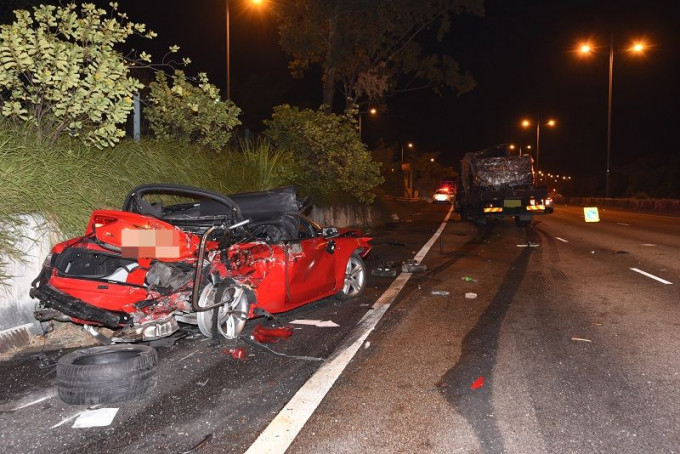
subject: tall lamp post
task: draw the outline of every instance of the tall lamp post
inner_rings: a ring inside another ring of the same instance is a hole
[[[610,169],[611,147],[612,113],[612,98],[614,54],[614,44],[613,35],[610,35],[609,56],[608,89],[608,106],[607,129],[606,175],[605,186],[605,197],[610,198]],[[648,47],[643,41],[637,41],[632,43],[630,47],[625,51],[635,54],[642,54]],[[578,52],[582,55],[587,55],[596,53],[595,47],[590,42],[584,42],[579,47]]]
[[[539,118],[535,123],[527,119],[523,119],[520,125],[524,128],[528,128],[535,125],[536,129],[536,168],[537,172],[540,168],[539,166],[540,150],[540,132],[541,122]],[[556,125],[556,121],[553,119],[548,119],[544,124],[544,126],[553,127]]]
[[[402,141],[401,146],[401,168],[403,173],[403,177],[405,192],[408,197],[411,198],[413,193],[412,182],[412,169],[410,168],[410,164],[405,164],[404,159],[404,144]],[[408,142],[406,145],[408,149],[413,149],[414,145],[412,142]]]
[[[225,0],[226,12],[225,16],[226,24],[226,93],[227,99],[231,99],[230,69],[230,0]],[[250,0],[251,4],[258,6],[264,3],[264,0]]]

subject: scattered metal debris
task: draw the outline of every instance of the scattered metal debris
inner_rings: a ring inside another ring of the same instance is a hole
[[[420,264],[413,259],[409,259],[404,261],[402,265],[402,272],[413,273],[425,272],[427,269],[426,265]]]
[[[450,294],[450,292],[445,290],[432,290],[431,293],[432,295],[439,296],[449,296]]]
[[[478,295],[476,293],[472,292],[468,292],[466,293],[465,294],[465,298],[468,299],[473,299],[477,298]]]
[[[570,340],[575,341],[586,342],[591,343],[592,341],[593,340],[582,338],[576,337],[572,337],[572,339]]]
[[[371,273],[373,276],[386,277],[393,277],[397,275],[396,269],[394,269],[395,263],[390,261],[391,262],[384,262],[378,265],[378,267],[372,270]]]
[[[197,385],[202,387],[206,386],[209,380],[209,379],[204,380],[206,381],[200,382],[196,382]]]

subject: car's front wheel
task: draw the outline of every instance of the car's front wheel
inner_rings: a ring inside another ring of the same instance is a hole
[[[359,255],[353,254],[348,260],[346,265],[344,282],[342,289],[335,295],[340,299],[348,299],[360,296],[363,292],[366,286],[366,268],[363,260]]]
[[[219,334],[227,339],[237,339],[245,325],[249,314],[250,306],[247,295],[243,288],[235,286],[220,285],[216,286],[208,284],[201,294],[198,305],[204,307],[210,306],[214,304],[222,304],[216,308],[211,310],[200,312],[197,315],[197,321],[201,333],[207,337],[215,337]]]

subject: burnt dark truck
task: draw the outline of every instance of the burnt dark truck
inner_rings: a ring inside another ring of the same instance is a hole
[[[483,223],[490,218],[502,218],[513,217],[518,225],[529,225],[534,215],[545,215],[553,212],[552,201],[547,195],[546,186],[535,186],[532,159],[530,155],[512,156],[505,145],[501,145],[474,152],[467,153],[461,161],[460,187],[456,197],[455,205],[462,218],[478,223]]]

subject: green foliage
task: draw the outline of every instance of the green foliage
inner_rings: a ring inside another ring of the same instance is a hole
[[[208,82],[207,75],[203,73],[199,74],[197,87],[188,81],[184,72],[177,70],[170,84],[165,74],[159,72],[156,76],[156,81],[150,84],[151,94],[151,106],[147,111],[147,116],[152,130],[159,139],[179,141],[183,143],[197,143],[218,152],[222,150],[230,139],[233,128],[241,124],[237,117],[242,111],[230,100],[224,101],[220,100],[218,88]]]
[[[342,192],[351,196],[362,202],[372,202],[374,198],[373,190],[382,183],[379,164],[374,161],[357,134],[355,120],[349,115],[337,115],[330,113],[323,107],[318,110],[300,109],[287,105],[275,106],[271,120],[264,121],[267,128],[265,135],[271,139],[278,148],[292,153],[300,167],[300,172],[296,182],[309,195],[323,197],[335,192]]]
[[[320,65],[323,70],[325,104],[332,105],[336,85],[341,85],[345,96],[354,104],[362,97],[373,99],[384,97],[399,91],[411,91],[424,88],[441,89],[447,87],[462,93],[474,88],[474,81],[469,74],[461,72],[458,65],[449,55],[425,55],[417,41],[424,37],[442,39],[449,29],[453,15],[462,13],[483,14],[483,0],[332,0],[321,2],[314,0],[290,0],[280,5],[278,9],[280,42],[284,50],[291,55],[290,68],[294,75],[299,75],[313,66]]]
[[[299,173],[299,167],[292,152],[275,149],[270,141],[262,139],[254,140],[239,140],[237,149],[231,149],[228,154],[226,168],[226,174],[236,192],[243,192],[260,191],[288,185],[297,180]]]
[[[238,189],[234,182],[224,171],[228,165],[227,155],[203,151],[198,146],[184,146],[175,142],[145,141],[137,143],[125,139],[114,147],[97,150],[76,140],[63,140],[52,146],[38,145],[33,138],[13,129],[9,130],[0,123],[0,245],[0,257],[16,256],[16,237],[10,228],[17,226],[17,215],[39,214],[46,218],[55,220],[65,238],[82,235],[92,209],[119,209],[127,192],[133,187],[142,183],[161,182],[192,185],[228,194]],[[0,283],[2,280],[2,263],[0,263]]]
[[[34,8],[32,12],[18,10],[13,24],[0,26],[0,93],[2,115],[17,123],[27,122],[39,140],[52,144],[60,137],[66,134],[79,137],[82,141],[99,147],[112,145],[124,137],[124,130],[118,126],[125,122],[132,107],[132,96],[141,88],[141,84],[129,75],[130,66],[150,61],[150,56],[142,51],[137,60],[125,57],[116,49],[134,34],[150,39],[156,34],[147,30],[144,24],[129,22],[125,14],[118,11],[115,3],[110,4],[112,10],[111,14],[87,2],[78,7],[74,4],[63,6],[42,5]]]

